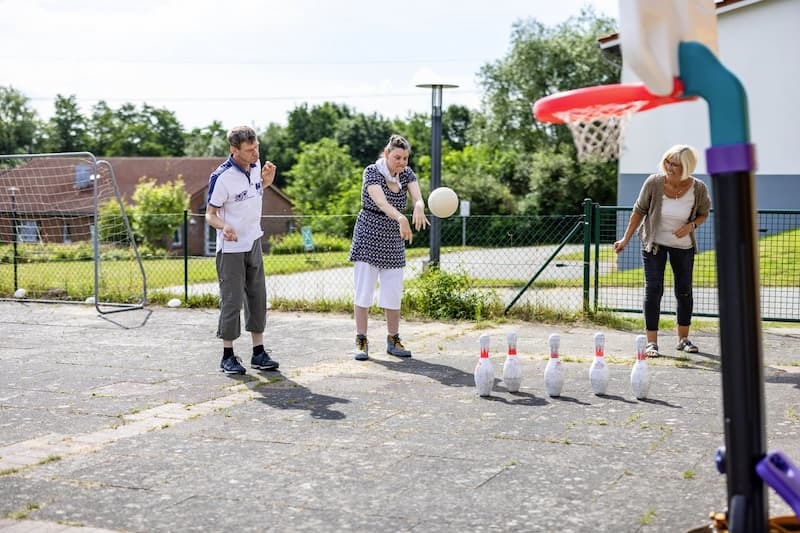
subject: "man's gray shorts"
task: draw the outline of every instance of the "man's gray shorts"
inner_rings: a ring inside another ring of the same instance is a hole
[[[265,330],[266,316],[266,288],[260,237],[255,242],[249,252],[233,253],[218,253],[216,257],[216,265],[219,283],[220,309],[217,337],[227,341],[237,339],[241,333],[240,311],[244,306],[245,328],[248,332],[261,333]]]

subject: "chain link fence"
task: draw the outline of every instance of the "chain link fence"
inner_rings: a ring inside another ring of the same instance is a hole
[[[800,211],[788,210],[762,210],[757,213],[757,225],[759,233],[759,264],[761,292],[761,317],[768,321],[800,321]],[[619,256],[612,251],[612,244],[623,236],[632,210],[628,207],[595,206],[592,224],[593,290],[595,307],[617,312],[641,312],[644,295],[644,280],[639,242],[635,237]],[[707,221],[696,230],[699,252],[695,259],[694,276],[694,316],[718,317],[717,265],[714,248],[715,238],[713,209]],[[666,314],[675,314],[675,302],[671,269],[667,266],[662,312]],[[754,305],[754,302],[742,302],[742,305]]]
[[[507,311],[514,305],[529,304],[570,312],[600,310],[641,313],[644,288],[641,254],[636,238],[619,256],[612,251],[612,243],[622,236],[631,214],[630,207],[598,206],[586,201],[584,215],[554,216],[454,216],[441,221],[440,268],[446,272],[466,274],[477,290],[493,292]],[[265,217],[264,227],[288,227],[288,233],[265,235],[264,245],[268,298],[317,304],[322,301],[352,302],[353,270],[348,258],[351,231],[356,214],[333,217]],[[135,234],[143,225],[175,227],[174,232],[160,243],[145,243],[139,246],[149,294],[166,298],[216,297],[218,292],[214,258],[214,230],[207,227],[202,213],[186,213],[169,215],[138,215],[133,222]],[[766,210],[758,213],[762,317],[766,320],[800,321],[800,211]],[[13,298],[13,274],[24,280],[34,280],[40,290],[57,287],[60,299],[81,298],[87,295],[86,278],[91,276],[91,256],[70,255],[57,260],[36,258],[26,247],[43,247],[41,242],[16,243],[18,256],[14,262],[10,231],[0,231],[0,297]],[[694,283],[695,315],[716,317],[718,310],[713,210],[708,221],[696,231],[700,252],[696,258]],[[415,232],[413,243],[407,247],[407,265],[403,276],[408,280],[418,277],[429,265],[429,231]],[[124,292],[126,284],[136,287],[142,276],[134,262],[115,262],[111,256],[105,257],[103,280]],[[665,314],[675,313],[671,271],[667,268],[662,309]],[[112,214],[100,215],[98,225],[113,226]],[[87,242],[71,242],[57,246],[92,249]],[[338,228],[338,236],[329,234],[325,228]]]

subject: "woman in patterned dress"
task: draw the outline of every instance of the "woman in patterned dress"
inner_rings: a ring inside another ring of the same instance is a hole
[[[362,205],[355,224],[349,259],[354,262],[354,277],[355,285],[354,312],[356,325],[355,360],[367,360],[369,356],[367,334],[369,308],[372,304],[376,286],[379,282],[378,305],[384,308],[387,322],[387,353],[399,357],[411,357],[411,352],[404,347],[399,336],[400,308],[403,285],[403,268],[405,264],[405,241],[412,242],[413,236],[410,223],[402,211],[407,207],[407,197],[409,192],[414,203],[412,221],[417,232],[430,224],[424,213],[425,205],[416,176],[408,164],[410,145],[406,139],[398,135],[391,135],[382,155],[374,164],[368,165],[363,172]]]

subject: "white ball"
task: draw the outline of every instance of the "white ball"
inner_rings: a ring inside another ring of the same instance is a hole
[[[438,187],[429,194],[428,201],[428,207],[431,213],[440,218],[446,218],[454,214],[458,208],[459,204],[459,199],[455,192],[451,189],[447,187]]]
[[[180,299],[176,298],[172,298],[167,302],[167,306],[173,308],[180,307],[182,303]]]
[[[17,298],[25,298],[27,293],[27,291],[23,288],[18,288],[14,293],[14,297]]]
[[[90,296],[85,299],[84,303],[89,305],[93,305],[95,304],[95,300],[94,296]]]

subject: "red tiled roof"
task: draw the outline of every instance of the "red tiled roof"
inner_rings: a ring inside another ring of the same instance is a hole
[[[29,212],[55,212],[80,213],[93,211],[93,187],[89,186],[82,188],[76,186],[76,167],[82,165],[89,167],[94,173],[94,162],[88,157],[48,157],[34,158],[11,170],[0,171],[0,212],[10,212],[12,208],[9,187],[16,187],[15,200],[18,208],[23,208]],[[205,193],[210,174],[223,162],[225,158],[189,157],[109,157],[99,161],[107,161],[113,170],[120,193],[128,204],[132,201],[133,194],[142,177],[154,179],[159,185],[182,178],[186,190],[192,198]],[[113,197],[113,189],[109,187],[99,187],[99,203]],[[274,185],[269,188],[291,205],[291,201]],[[96,169],[102,177],[108,172],[106,167],[100,163]],[[98,183],[110,184],[104,180]]]
[[[157,184],[173,182],[179,178],[183,180],[187,192],[192,195],[204,190],[208,184],[210,174],[223,162],[225,158],[193,157],[110,157],[104,159],[110,163],[113,169],[121,195],[130,203],[137,185],[143,177],[155,180]]]

